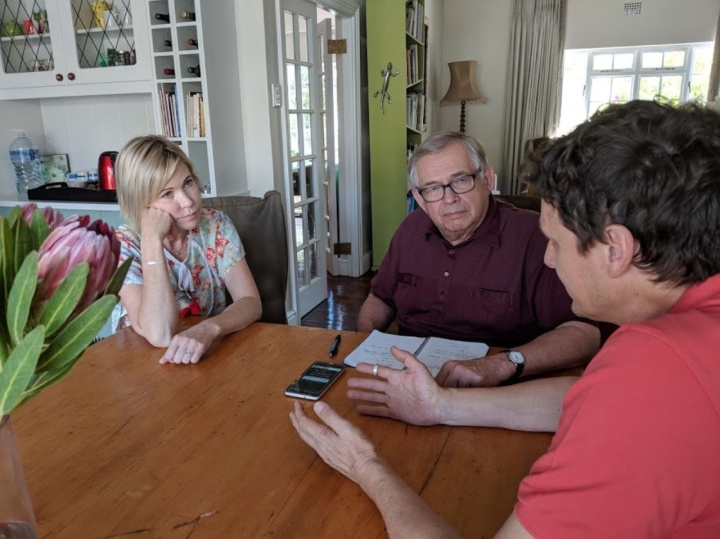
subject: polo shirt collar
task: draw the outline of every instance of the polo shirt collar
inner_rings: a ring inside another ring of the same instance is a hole
[[[705,281],[694,285],[687,289],[685,292],[670,310],[671,313],[678,313],[698,308],[700,305],[706,308],[711,306],[720,307],[720,273],[712,276]]]
[[[472,241],[477,241],[482,243],[491,247],[498,247],[500,243],[501,213],[496,199],[490,193],[488,209],[484,219],[470,238],[456,247],[462,246]],[[425,237],[427,241],[433,236],[447,243],[443,236],[424,210],[420,209],[425,214],[426,222]]]

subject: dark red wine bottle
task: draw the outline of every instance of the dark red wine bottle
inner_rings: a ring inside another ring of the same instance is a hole
[[[197,40],[193,38],[189,38],[187,41],[187,43],[189,46],[198,47],[198,42]]]
[[[172,41],[169,39],[165,39],[163,42],[164,45],[168,47],[172,47]]]
[[[170,18],[169,14],[155,13],[154,17],[155,17],[156,20],[162,21],[168,23],[170,22]]]
[[[163,71],[164,74],[170,76],[174,76],[175,74],[175,70],[171,68],[164,68]]]
[[[201,76],[201,72],[199,64],[198,66],[194,67],[190,66],[187,68],[187,72],[190,73],[197,75],[199,77]]]

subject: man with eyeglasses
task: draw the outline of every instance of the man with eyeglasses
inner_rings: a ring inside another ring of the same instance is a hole
[[[478,141],[461,133],[447,132],[432,135],[418,147],[409,161],[409,177],[413,195],[420,208],[405,219],[396,232],[359,314],[358,329],[362,331],[386,330],[395,319],[401,334],[484,342],[508,350],[479,360],[448,361],[437,375],[437,383],[448,387],[493,386],[517,381],[520,377],[584,363],[592,357],[599,347],[599,332],[596,325],[577,318],[570,309],[570,299],[554,271],[542,263],[547,242],[539,228],[537,213],[519,210],[512,206],[495,200],[492,194],[494,174]]]

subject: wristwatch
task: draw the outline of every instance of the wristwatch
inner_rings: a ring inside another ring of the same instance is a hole
[[[515,365],[515,372],[509,378],[504,381],[502,385],[511,384],[517,381],[521,376],[523,372],[525,365],[525,359],[524,355],[520,352],[516,350],[504,350],[501,352],[505,353],[509,361]]]

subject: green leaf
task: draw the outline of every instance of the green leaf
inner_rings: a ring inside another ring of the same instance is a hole
[[[11,412],[19,400],[34,372],[44,340],[44,326],[39,326],[25,336],[15,348],[10,355],[0,374],[0,416],[5,415]]]
[[[20,218],[22,214],[22,210],[21,206],[17,205],[10,210],[7,216],[8,224],[12,228],[16,220]]]
[[[59,369],[45,371],[41,373],[37,373],[33,375],[25,390],[18,401],[15,407],[19,407],[33,397],[42,390],[57,382],[68,374],[72,369],[77,361],[83,354],[81,353],[63,368]]]
[[[105,294],[119,295],[118,294],[123,284],[126,275],[134,258],[129,256],[117,269],[109,280],[105,290]]]
[[[14,250],[14,241],[10,226],[9,221],[4,218],[0,220],[0,265],[0,289],[1,299],[6,303],[8,294],[14,275],[14,263],[12,258]]]
[[[62,329],[42,354],[38,366],[38,373],[50,369],[59,369],[68,364],[83,351],[86,347],[90,345],[107,320],[119,298],[113,295],[107,295],[97,300]]]
[[[24,219],[20,218],[13,224],[15,235],[14,256],[15,272],[19,271],[19,269],[26,256],[32,251],[33,243],[32,235],[30,229]]]
[[[75,266],[56,290],[41,312],[38,323],[44,325],[47,337],[53,335],[66,321],[77,306],[81,298],[86,285],[89,272],[89,265],[86,261]]]
[[[31,227],[30,227],[33,244],[33,249],[38,250],[50,232],[50,228],[45,219],[40,211],[34,211],[32,218]]]
[[[28,319],[37,281],[38,271],[38,257],[37,252],[31,251],[24,259],[15,278],[8,297],[7,310],[7,324],[10,337],[15,345],[22,340]]]

